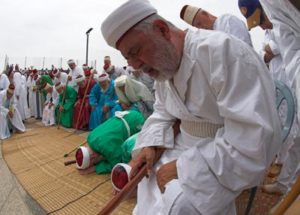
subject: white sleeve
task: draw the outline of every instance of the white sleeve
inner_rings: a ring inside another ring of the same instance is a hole
[[[165,108],[165,88],[164,83],[157,83],[156,88],[155,97],[156,95],[156,100],[154,106],[154,111],[152,115],[147,119],[142,129],[142,130],[138,136],[135,147],[132,153],[133,157],[137,155],[140,149],[144,147],[153,146],[158,146],[168,148],[172,148],[174,145],[174,135],[172,127],[176,119],[167,112]]]
[[[279,118],[276,110],[275,101],[275,87],[268,73],[264,64],[254,52],[254,49],[249,55],[250,46],[246,51],[244,47],[233,47],[227,46],[228,51],[225,54],[224,62],[217,62],[217,65],[211,65],[214,73],[209,81],[211,87],[217,91],[217,103],[220,115],[224,118],[224,128],[218,130],[215,138],[200,139],[198,145],[184,152],[177,161],[178,178],[186,197],[189,198],[202,214],[221,214],[221,210],[233,202],[236,197],[242,190],[259,184],[265,173],[266,168],[270,165],[275,155],[280,149],[281,143]],[[234,56],[229,53],[234,53],[233,49],[240,50],[241,56]]]
[[[226,33],[228,33],[235,36],[236,37],[241,40],[248,44],[249,46],[253,47],[251,39],[251,37],[247,28],[244,22],[238,18],[232,15],[232,16],[229,17],[228,21],[227,26],[229,30],[230,31]]]

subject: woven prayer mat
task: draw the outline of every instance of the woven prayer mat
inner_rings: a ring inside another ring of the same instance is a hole
[[[61,127],[59,130],[55,127],[43,127],[40,123],[30,119],[26,126],[28,128],[26,132],[22,134],[15,134],[10,138],[4,141],[2,146],[3,156],[7,163],[10,169],[15,175],[25,190],[50,214],[97,214],[106,204],[112,197],[112,190],[109,175],[100,175],[92,174],[83,176],[79,175],[74,165],[64,167],[64,161],[74,159],[74,153],[67,158],[63,158],[64,154],[70,151],[85,140],[84,134],[79,135],[72,134]],[[135,203],[135,199],[131,199],[123,202],[112,214],[131,214]]]

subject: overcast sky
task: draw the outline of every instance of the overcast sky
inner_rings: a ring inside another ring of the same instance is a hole
[[[126,63],[120,54],[106,44],[101,34],[100,28],[102,21],[106,18],[108,14],[118,6],[125,2],[125,0],[87,0],[83,1],[65,0],[0,0],[1,9],[0,16],[0,25],[1,29],[0,38],[0,68],[2,71],[5,55],[10,56],[10,63],[16,63],[17,60],[22,68],[25,63],[25,56],[27,56],[27,66],[32,63],[30,59],[33,59],[46,57],[46,67],[49,62],[47,59],[58,59],[62,57],[66,60],[70,58],[85,60],[86,38],[85,32],[91,27],[95,28],[90,34],[89,60],[97,60],[97,67],[102,66],[103,58],[106,55],[110,55],[114,64],[120,66],[126,65]],[[234,14],[245,21],[240,12],[237,5],[237,0],[149,0],[158,9],[158,13],[182,29],[190,27],[180,19],[179,14],[182,7],[186,4],[197,6],[207,10],[217,16],[226,13]],[[256,50],[260,49],[264,33],[259,29],[253,29],[251,33],[253,43]]]

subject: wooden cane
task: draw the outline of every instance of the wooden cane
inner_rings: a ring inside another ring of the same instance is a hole
[[[62,103],[62,107],[64,104],[65,98],[68,84],[69,80],[68,78],[65,86],[65,89],[63,94]],[[58,130],[60,127],[60,123],[61,113],[63,112],[59,111],[58,123],[57,128]]]
[[[91,80],[93,76],[91,75],[90,75],[87,86],[85,90],[83,98],[83,102],[81,104],[78,116],[76,125],[74,133],[76,133],[77,129],[78,129],[78,126],[80,119],[81,114],[84,103],[88,90],[88,89],[90,85]]]
[[[86,140],[80,144],[70,151],[68,153],[64,154],[64,157],[68,157],[72,152],[76,151],[76,149],[80,147],[81,146],[82,146],[88,142]]]
[[[291,190],[286,197],[282,202],[275,210],[273,213],[271,211],[271,215],[280,215],[284,214],[287,209],[289,208],[299,195],[300,193],[300,178],[299,176],[295,184],[293,185]]]
[[[76,162],[76,160],[72,160],[64,162],[64,165],[67,166],[72,165],[70,164],[75,164]]]
[[[141,180],[145,177],[147,173],[147,169],[145,164],[139,171],[137,175],[127,183],[123,189],[109,201],[107,205],[102,209],[98,215],[107,215],[113,212],[114,209],[118,207],[118,206],[125,198],[129,196],[136,187]]]

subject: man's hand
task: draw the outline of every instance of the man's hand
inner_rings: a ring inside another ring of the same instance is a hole
[[[157,183],[162,194],[165,190],[165,185],[172,180],[178,178],[177,172],[176,161],[178,160],[174,160],[161,166],[157,172],[156,173]]]
[[[264,51],[265,49],[265,53],[264,58],[265,63],[269,63],[274,57],[274,55],[269,45],[266,45]]]
[[[14,115],[12,111],[9,111],[8,114],[9,117],[12,118],[13,118],[13,114]]]
[[[71,81],[72,80],[72,76],[68,76],[68,81]]]
[[[59,109],[60,112],[63,112],[64,110],[63,106],[60,106]]]
[[[131,160],[129,164],[132,168],[130,175],[130,178],[134,177],[138,172],[144,163],[145,164],[147,168],[147,172],[148,176],[151,174],[153,166],[160,158],[165,149],[164,148],[150,147],[144,147],[138,156],[135,160]]]
[[[107,112],[109,112],[110,108],[109,106],[103,106],[102,110],[105,115]]]

